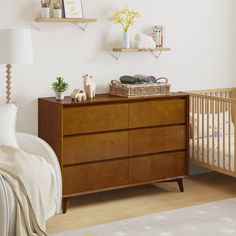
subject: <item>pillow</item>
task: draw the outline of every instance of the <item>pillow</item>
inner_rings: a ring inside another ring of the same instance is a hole
[[[5,104],[0,106],[0,146],[7,146],[18,147],[17,141],[16,138],[16,123],[17,107],[15,104],[11,103],[7,104]]]

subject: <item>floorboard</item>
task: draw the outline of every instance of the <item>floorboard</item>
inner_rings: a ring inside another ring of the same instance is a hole
[[[212,172],[204,174],[192,176],[184,180],[185,192],[181,193],[176,183],[164,183],[152,185],[148,185],[126,189],[112,191],[84,196],[73,199],[68,210],[67,214],[55,216],[47,222],[47,231],[49,234],[59,232],[110,222],[159,212],[174,209],[190,206],[233,197],[236,197],[236,178],[234,178],[217,173]]]

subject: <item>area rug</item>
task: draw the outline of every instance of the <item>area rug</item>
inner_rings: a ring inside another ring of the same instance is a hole
[[[77,230],[56,234],[52,236],[213,236],[236,235],[236,198],[229,199],[196,206],[163,212],[162,213],[149,215],[142,217],[134,218],[126,220],[113,222],[108,224],[99,225],[92,227],[84,228]]]

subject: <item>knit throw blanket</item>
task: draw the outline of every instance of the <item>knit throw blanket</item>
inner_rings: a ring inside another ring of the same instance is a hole
[[[47,161],[41,157],[29,154],[20,149],[11,147],[0,147],[0,175],[8,182],[12,189],[15,197],[17,210],[16,219],[16,236],[46,236],[46,215],[48,210],[51,209],[57,200],[57,194],[58,188],[55,173],[52,166]]]

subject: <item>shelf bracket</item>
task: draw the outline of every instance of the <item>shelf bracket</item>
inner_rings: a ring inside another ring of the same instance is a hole
[[[117,61],[118,61],[120,57],[122,52],[113,52],[112,55],[115,59]]]
[[[162,53],[162,51],[159,52],[151,51],[151,54],[157,59],[159,59]]]
[[[40,27],[38,27],[38,25],[33,22],[28,23],[32,26],[31,27],[38,31],[40,31]]]
[[[76,23],[78,22],[74,23],[84,32],[86,31],[88,24],[89,23],[84,22],[86,23]]]

